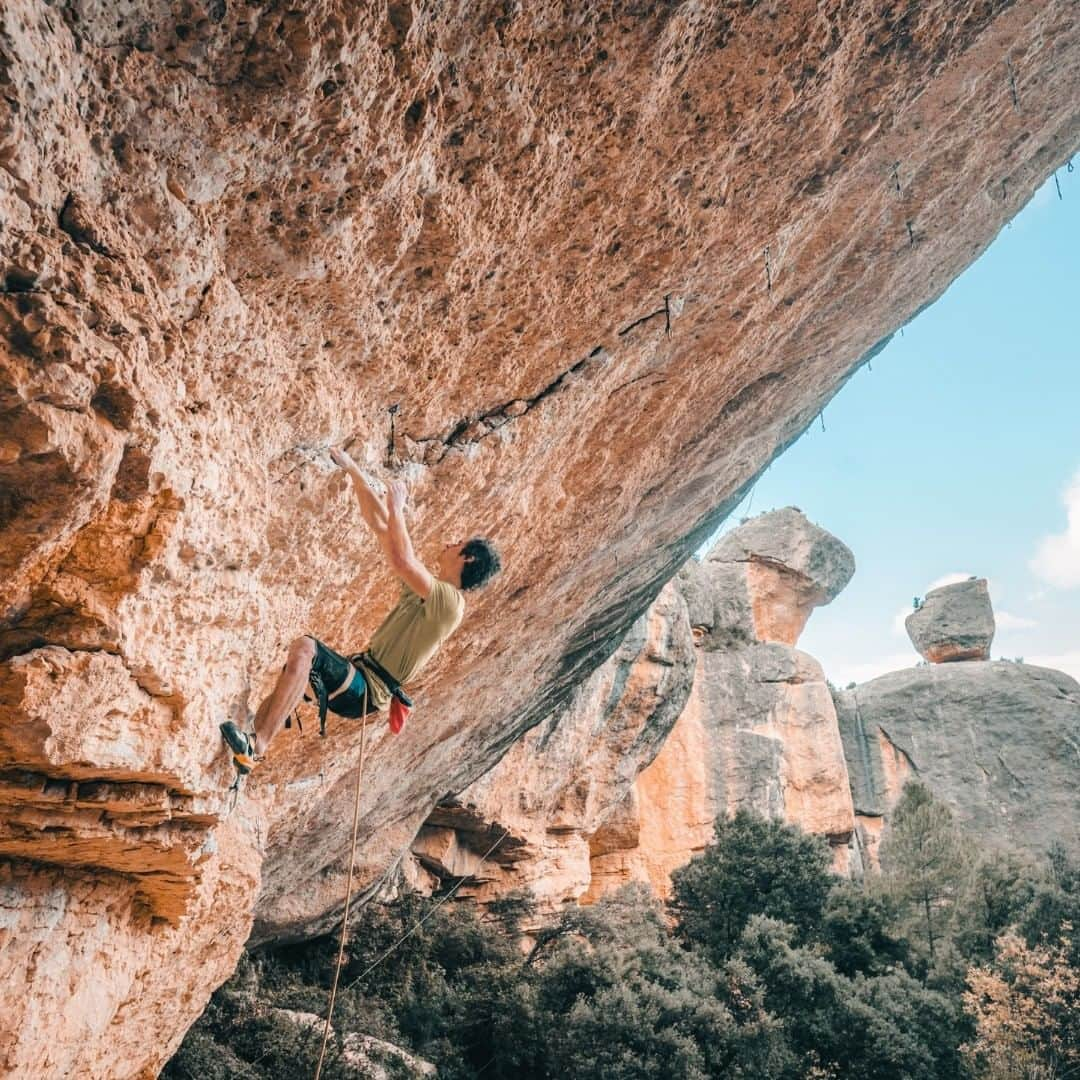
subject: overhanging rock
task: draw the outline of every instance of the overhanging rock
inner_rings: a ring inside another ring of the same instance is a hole
[[[1069,2],[906,5],[660,6],[370,7],[325,0],[307,5],[120,5],[10,0],[0,11],[0,631],[1,685],[45,648],[112,658],[139,691],[127,706],[88,715],[79,753],[31,766],[5,743],[0,770],[27,768],[58,784],[104,776],[113,749],[142,741],[146,709],[163,717],[159,747],[132,768],[185,777],[185,788],[213,802],[180,931],[132,912],[139,883],[113,866],[56,867],[25,847],[6,880],[5,1002],[0,1068],[10,1075],[140,1075],[161,1065],[237,957],[253,908],[260,939],[301,936],[334,922],[344,891],[357,730],[340,721],[328,740],[283,736],[230,815],[217,725],[264,693],[289,639],[306,630],[346,649],[364,643],[394,592],[323,449],[345,440],[367,465],[395,458],[412,481],[421,552],[466,530],[492,533],[508,557],[501,584],[471,601],[466,623],[433,670],[405,735],[375,739],[362,812],[360,882],[373,889],[392,869],[439,798],[465,789],[590,673],[766,463],[800,433],[861,361],[950,283],[1080,141],[1080,30]],[[77,1025],[44,1027],[32,1018],[72,1014],[84,983],[50,976],[101,954],[112,966]],[[0,690],[0,727],[38,739],[23,697]],[[69,701],[92,696],[88,672],[75,663],[59,672],[54,691]]]

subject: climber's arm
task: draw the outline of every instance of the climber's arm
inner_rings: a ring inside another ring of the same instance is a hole
[[[330,450],[331,460],[349,474],[364,520],[386,551],[384,540],[388,526],[388,514],[382,498],[375,493],[354,461],[345,451],[334,448]]]
[[[387,532],[388,548],[387,555],[393,571],[407,583],[424,600],[430,595],[433,583],[432,575],[415,554],[406,526],[404,515],[407,493],[404,482],[394,480],[390,485],[387,500],[388,524]]]

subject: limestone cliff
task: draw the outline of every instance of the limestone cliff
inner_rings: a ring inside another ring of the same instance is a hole
[[[441,881],[473,874],[460,893],[486,901],[516,889],[528,889],[537,898],[541,919],[563,901],[590,901],[630,880],[645,881],[662,897],[670,891],[670,873],[709,843],[716,817],[744,807],[825,837],[833,844],[837,871],[859,870],[850,783],[832,697],[819,663],[793,646],[813,607],[830,602],[853,576],[855,559],[843,544],[792,507],[758,516],[725,535],[702,562],[689,561],[615,653],[576,695],[572,707],[542,723],[513,748],[488,775],[434,812],[412,847],[415,858]],[[481,865],[482,853],[505,833],[493,858]]]
[[[847,852],[854,825],[848,778],[833,704],[820,663],[794,647],[812,608],[830,602],[846,585],[856,569],[852,553],[846,546],[791,507],[759,516],[725,535],[700,564],[690,563],[680,574],[699,645],[695,692],[708,736],[704,767],[719,815],[745,807],[766,816],[787,820],[828,839],[834,845],[838,869],[847,869]]]
[[[0,736],[5,998],[0,1067],[8,1076],[152,1075],[235,961],[254,923],[259,939],[304,935],[334,922],[343,896],[357,729],[335,723],[330,739],[283,737],[232,810],[216,723],[255,704],[293,636],[308,630],[345,647],[364,642],[393,592],[323,448],[344,441],[369,465],[390,457],[412,481],[421,547],[476,528],[503,543],[509,568],[498,588],[479,598],[419,695],[422,708],[401,738],[375,738],[363,804],[360,882],[372,890],[395,867],[434,805],[488,771],[524,731],[562,707],[764,465],[799,433],[860,362],[969,263],[1080,139],[1080,34],[1070,2],[879,5],[355,5],[11,0],[0,9]]]
[[[414,845],[414,854],[443,880],[481,872],[461,893],[485,901],[523,887],[536,893],[543,916],[561,901],[591,901],[630,880],[646,881],[662,897],[670,891],[670,874],[709,842],[715,818],[743,807],[829,839],[837,872],[859,874],[876,868],[879,837],[906,781],[917,776],[953,808],[960,822],[984,841],[1043,854],[1053,842],[1076,845],[1080,803],[1074,777],[1080,762],[1080,689],[1068,675],[1028,665],[960,660],[960,653],[979,654],[994,632],[986,580],[974,579],[930,593],[917,612],[917,634],[941,659],[941,665],[905,669],[841,692],[831,689],[819,662],[793,646],[813,607],[833,600],[855,571],[851,551],[790,507],[758,516],[726,534],[701,563],[690,560],[651,608],[646,621],[595,674],[568,713],[535,730],[480,781],[435,814]],[[483,870],[477,849],[502,833],[514,848]],[[698,648],[690,664],[654,643],[691,637]],[[640,688],[633,695],[611,693],[615,686]],[[642,645],[645,625],[653,644]]]
[[[410,849],[420,868],[442,880],[474,874],[460,893],[483,902],[515,890],[527,890],[535,897],[541,919],[564,901],[579,899],[594,891],[594,863],[617,821],[625,820],[624,802],[631,797],[639,772],[653,761],[688,701],[695,672],[695,649],[685,601],[673,582],[666,586],[645,615],[635,623],[614,655],[574,692],[570,703],[527,733],[492,770],[458,796],[437,806]],[[671,828],[681,828],[673,807],[665,805],[662,818]],[[504,833],[505,837],[481,868],[480,857]]]
[[[1062,672],[1009,661],[970,661],[928,665],[890,673],[835,695],[862,844],[873,864],[881,830],[907,779],[918,777],[952,808],[958,822],[981,839],[1041,855],[1055,842],[1078,849],[1080,813],[1080,684]]]

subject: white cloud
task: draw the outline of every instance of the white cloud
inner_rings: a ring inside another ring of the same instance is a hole
[[[1066,527],[1064,532],[1048,535],[1040,541],[1035,555],[1029,562],[1030,569],[1038,577],[1059,588],[1072,588],[1080,586],[1080,470],[1078,470],[1064,492],[1063,497],[1066,513]]]
[[[994,611],[996,630],[1009,630],[1013,631],[1033,628],[1038,625],[1035,620],[1022,616],[1016,615],[1006,611]]]
[[[921,658],[912,649],[905,652],[892,653],[870,661],[858,663],[842,663],[826,666],[826,676],[837,686],[844,688],[852,681],[859,684],[887,673],[914,666]]]
[[[1065,672],[1080,682],[1080,650],[1073,650],[1055,655],[1029,656],[1024,657],[1026,663]]]

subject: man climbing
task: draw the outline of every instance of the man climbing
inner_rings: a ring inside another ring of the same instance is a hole
[[[369,714],[390,706],[390,726],[399,732],[411,703],[401,686],[415,676],[462,620],[465,604],[463,592],[479,588],[501,570],[499,556],[489,541],[480,537],[443,546],[432,574],[416,555],[405,524],[406,489],[402,481],[391,482],[385,501],[374,492],[352,458],[344,450],[331,449],[331,460],[350,475],[363,518],[374,534],[392,571],[403,581],[399,600],[370,640],[368,651],[346,658],[311,636],[298,637],[289,647],[287,662],[270,695],[262,702],[254,718],[254,733],[243,732],[232,720],[220,726],[240,775],[250,772],[310,686],[319,704],[321,726],[327,710],[346,717],[359,717],[366,707]]]

